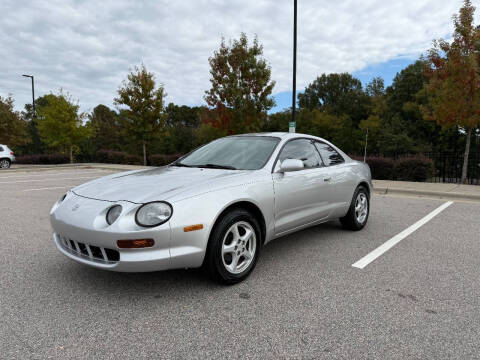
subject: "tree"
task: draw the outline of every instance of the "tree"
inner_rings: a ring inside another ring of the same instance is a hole
[[[166,94],[161,84],[157,89],[153,73],[148,72],[144,64],[139,67],[137,66],[128,74],[126,82],[124,81],[118,91],[118,97],[114,99],[115,104],[121,108],[122,105],[128,107],[120,112],[125,131],[125,135],[131,137],[142,145],[144,165],[147,165],[146,146],[158,133],[163,127],[165,122],[164,109],[164,99]]]
[[[24,119],[27,123],[27,135],[29,139],[28,143],[21,147],[22,153],[27,154],[38,154],[43,153],[45,149],[45,145],[42,141],[40,137],[38,129],[37,118],[38,112],[34,113],[32,104],[28,103],[29,104],[25,104],[24,110],[22,111],[22,115]],[[35,99],[36,108],[47,105],[47,100],[46,95]]]
[[[375,153],[379,153],[380,149],[378,141],[380,132],[383,127],[387,107],[386,104],[386,95],[383,78],[379,77],[372,79],[370,83],[367,84],[365,91],[370,99],[369,114],[368,118],[361,121],[359,127],[365,134],[368,134],[368,140],[361,141],[361,145],[365,147],[368,141],[368,147],[367,151]]]
[[[453,41],[450,43],[442,39],[434,42],[434,46],[428,53],[426,58],[428,62],[425,73],[431,81],[425,87],[425,91],[430,103],[422,108],[425,119],[434,120],[444,127],[461,126],[466,134],[466,140],[461,179],[462,183],[466,182],[471,136],[473,130],[480,126],[480,29],[472,24],[475,10],[470,0],[464,0],[464,4],[459,13],[453,17],[454,28]]]
[[[340,74],[323,74],[306,87],[304,93],[298,94],[298,104],[300,109],[310,109],[308,110],[318,109],[337,116],[347,115],[352,119],[354,126],[358,126],[359,122],[368,117],[368,97],[363,90],[361,81],[355,78],[351,74],[345,73]]]
[[[65,147],[69,149],[70,162],[73,163],[73,147],[79,143],[83,138],[88,137],[91,133],[91,129],[83,124],[83,120],[87,116],[83,113],[79,113],[79,105],[72,100],[71,96],[60,91],[58,95],[50,94],[45,96],[46,104],[38,107],[38,128],[41,139],[50,147]]]
[[[18,112],[14,111],[14,101],[12,97],[8,97],[4,98],[0,96],[0,143],[5,144],[10,146],[14,146],[24,144],[27,142],[26,131],[26,122],[23,120]]]
[[[275,83],[271,78],[271,69],[263,57],[263,46],[259,44],[258,37],[254,39],[252,47],[250,46],[246,35],[242,33],[239,40],[233,40],[227,45],[223,38],[219,49],[209,59],[211,79],[211,89],[205,92],[205,100],[210,108],[217,108],[224,107],[227,111],[229,119],[225,124],[227,133],[254,132],[260,130],[267,116],[267,111],[276,104],[271,96]],[[211,115],[217,115],[214,111]]]
[[[89,117],[89,121],[91,125],[95,130],[95,134],[92,139],[95,145],[96,150],[100,149],[121,150],[121,128],[119,116],[116,112],[104,105],[100,104],[95,107]]]

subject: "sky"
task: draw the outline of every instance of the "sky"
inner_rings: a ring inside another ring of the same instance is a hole
[[[113,100],[120,85],[134,66],[143,63],[164,86],[167,93],[166,102],[189,105],[204,105],[203,94],[209,87],[209,70],[208,59],[219,46],[221,39],[238,38],[243,31],[252,39],[256,34],[264,47],[264,56],[272,69],[272,78],[277,82],[273,93],[277,102],[276,111],[291,106],[293,0],[151,0],[93,0],[1,0],[0,5],[0,96],[13,95],[18,110],[31,101],[31,83],[22,74],[34,74],[36,97],[61,89],[77,99],[83,111],[90,111],[100,103],[113,107]],[[453,29],[451,18],[461,6],[462,0],[398,0],[394,1],[374,0],[298,0],[298,39],[297,90],[301,90],[322,73],[351,72],[365,83],[375,76],[382,76],[389,85],[397,72],[414,61],[430,47],[433,39],[450,37]]]

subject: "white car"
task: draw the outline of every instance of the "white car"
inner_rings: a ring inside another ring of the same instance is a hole
[[[5,145],[0,144],[0,168],[10,168],[11,164],[16,161],[15,160],[14,152]]]

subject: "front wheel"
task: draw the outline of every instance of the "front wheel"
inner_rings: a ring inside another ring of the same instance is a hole
[[[212,233],[207,251],[205,265],[210,275],[215,281],[226,284],[232,284],[237,283],[243,280],[248,276],[255,266],[260,253],[261,243],[261,233],[259,224],[255,217],[248,211],[241,209],[235,209],[223,216],[216,225]]]
[[[10,168],[11,163],[10,160],[6,159],[2,159],[1,161],[0,159],[0,168],[6,168],[4,169]]]
[[[355,231],[361,230],[366,224],[369,216],[370,205],[369,198],[369,194],[367,190],[364,186],[359,186],[356,190],[353,197],[349,210],[345,217],[340,218],[340,222],[344,228]]]

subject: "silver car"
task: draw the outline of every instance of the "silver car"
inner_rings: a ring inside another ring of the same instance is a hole
[[[221,138],[199,148],[168,166],[152,169],[115,174],[92,181],[71,190],[54,205],[51,211],[51,222],[54,232],[54,241],[59,251],[68,257],[81,263],[102,269],[127,272],[142,272],[181,268],[204,267],[215,280],[224,283],[234,283],[243,280],[254,268],[264,244],[276,238],[334,219],[339,219],[346,229],[361,230],[368,220],[372,187],[370,169],[366,164],[353,160],[335,146],[324,139],[308,135],[284,133],[260,133]]]
[[[14,152],[10,149],[9,149],[7,145],[0,144],[0,168],[10,168],[11,164],[16,161],[15,160]]]

